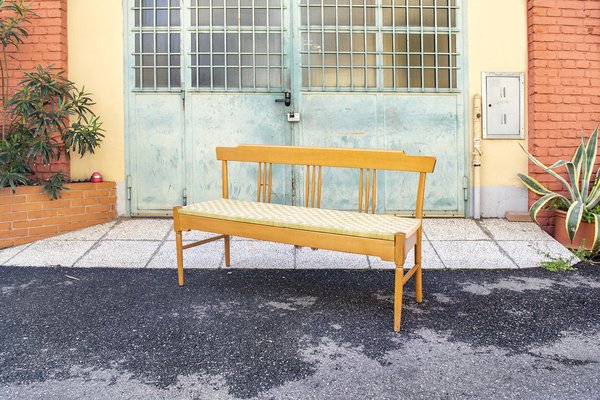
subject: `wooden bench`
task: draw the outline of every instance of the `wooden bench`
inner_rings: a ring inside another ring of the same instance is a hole
[[[421,156],[409,156],[400,151],[249,145],[243,145],[236,147],[217,147],[217,160],[222,161],[222,199],[175,207],[173,214],[176,238],[179,286],[184,284],[183,260],[183,250],[224,238],[225,264],[230,267],[230,236],[237,236],[300,246],[376,256],[395,263],[394,328],[396,332],[400,330],[403,285],[414,275],[415,280],[416,302],[422,302],[422,267],[421,262],[423,205],[426,174],[433,172],[436,161],[435,157]],[[406,171],[419,174],[416,198],[415,218],[408,218],[375,214],[377,195],[377,170]],[[358,188],[358,212],[320,209],[322,189],[322,167],[354,168],[360,170]],[[273,164],[301,165],[306,167],[304,207],[271,204]],[[257,202],[229,199],[228,165],[230,161],[258,163]],[[198,230],[220,235],[183,246],[182,231]],[[405,274],[404,269],[405,258],[413,246],[415,250],[415,265]]]

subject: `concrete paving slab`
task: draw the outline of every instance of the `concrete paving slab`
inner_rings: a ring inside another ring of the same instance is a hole
[[[3,265],[12,258],[19,253],[31,245],[31,243],[30,243],[23,245],[4,249],[0,250],[0,265]]]
[[[504,219],[483,219],[481,223],[491,234],[495,240],[502,240],[515,241],[519,240],[528,241],[536,240],[549,241],[554,241],[551,235],[542,230],[538,225],[532,222],[510,222]]]
[[[466,269],[472,269],[517,268],[517,266],[511,259],[501,252],[500,248],[493,242],[489,241],[431,241],[431,244],[447,268]]]
[[[186,231],[182,232],[182,236],[184,241],[197,241],[205,239],[216,236],[218,236],[218,234],[193,230],[191,231]],[[175,234],[171,226],[171,231],[166,239],[169,241],[175,241]]]
[[[477,224],[474,220],[453,218],[447,219],[438,218],[436,219],[423,219],[423,228],[426,236],[430,241],[451,240],[491,240],[486,234]]]
[[[205,244],[201,246],[184,250],[184,268],[218,268],[223,266],[224,252],[224,246],[222,241],[218,241]],[[165,241],[148,265],[148,268],[160,268],[177,269],[176,245],[174,241]],[[184,244],[191,243],[194,241],[184,241]]]
[[[100,267],[123,268],[144,268],[155,252],[161,243],[160,241],[119,241],[107,240],[98,243],[80,260],[74,265],[77,267]]]
[[[571,264],[573,265],[581,261],[559,243],[555,241],[540,240],[538,241],[499,241],[497,242],[502,248],[517,264],[521,268],[526,268],[539,267],[541,262],[559,258],[572,260]]]
[[[296,249],[296,268],[301,269],[368,269],[369,267],[367,256],[355,254],[322,250],[313,250],[310,248],[301,247]]]
[[[22,266],[49,267],[50,266],[61,266],[70,267],[95,244],[91,241],[78,241],[74,240],[66,241],[58,241],[43,240],[34,243],[8,261],[5,265]]]
[[[91,227],[78,230],[70,232],[46,239],[46,240],[51,241],[64,241],[71,240],[92,241],[96,241],[103,237],[118,221],[112,221],[107,223],[96,225]]]
[[[104,239],[111,240],[161,240],[164,238],[168,231],[173,229],[173,223],[171,219],[140,219],[133,218],[129,219],[123,219],[111,229]]]
[[[441,269],[446,268],[431,245],[428,241],[424,240],[422,249],[423,265],[422,264],[423,269]],[[368,256],[371,268],[378,269],[394,269],[396,265],[392,262],[383,261],[378,257]],[[412,249],[408,255],[405,264],[405,268],[412,268],[414,265],[414,249]]]
[[[255,269],[262,268],[285,269],[294,269],[294,247],[290,245],[280,244],[271,242],[257,241],[231,241],[231,267],[236,268],[244,268]]]

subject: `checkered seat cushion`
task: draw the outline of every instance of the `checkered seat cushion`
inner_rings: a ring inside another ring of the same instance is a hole
[[[395,233],[405,233],[408,238],[417,231],[421,224],[421,220],[412,218],[405,218],[388,215],[379,215],[345,211],[311,208],[228,199],[222,199],[193,204],[183,207],[179,210],[179,214],[198,216],[263,225],[297,229],[386,240],[394,240]]]

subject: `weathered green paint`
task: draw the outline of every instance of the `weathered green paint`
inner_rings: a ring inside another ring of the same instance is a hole
[[[428,180],[425,208],[428,212],[459,214],[463,212],[462,187],[463,165],[463,138],[461,132],[461,94],[430,95],[404,94],[306,94],[302,95],[302,113],[304,117],[298,144],[309,146],[325,146],[359,148],[379,148],[403,150],[410,154],[424,154],[439,157],[435,172]],[[416,174],[383,173],[378,176],[378,211],[383,212],[408,212],[415,205],[417,178]],[[324,175],[323,206],[344,209],[356,209],[358,171],[341,171]]]
[[[298,25],[289,28],[284,44],[287,60],[286,86],[293,94],[292,108],[274,102],[282,93],[215,93],[193,90],[187,77],[189,60],[182,60],[185,103],[178,93],[134,93],[130,51],[126,54],[128,106],[127,157],[128,174],[132,176],[132,197],[129,210],[132,214],[164,212],[168,213],[173,205],[182,204],[184,190],[190,203],[221,196],[221,169],[215,158],[215,147],[247,143],[368,148],[402,149],[411,154],[425,154],[438,156],[436,172],[428,178],[425,213],[462,215],[466,212],[463,197],[463,177],[468,174],[466,169],[465,86],[466,71],[463,63],[459,83],[460,93],[326,92],[301,92]],[[380,173],[378,177],[378,212],[403,212],[414,209],[416,176]],[[357,206],[358,171],[350,170],[332,171],[326,168],[323,172],[323,207],[355,210]],[[274,202],[303,204],[304,188],[304,168],[274,167]],[[230,168],[230,196],[239,198],[256,199],[256,166],[232,164]],[[286,111],[300,111],[302,120],[298,123],[287,123]],[[293,15],[283,20],[299,22],[297,4],[286,8]],[[189,53],[188,34],[182,35],[182,49]],[[129,48],[133,39],[128,24]],[[459,34],[458,47],[463,48]]]
[[[188,96],[186,111],[186,163],[188,171],[186,179],[191,190],[190,195],[194,202],[217,198],[221,195],[221,163],[216,161],[215,147],[220,146],[234,146],[240,144],[268,144],[291,145],[291,134],[285,113],[286,107],[274,101],[282,95],[265,93],[257,94],[225,94],[193,93]],[[256,199],[257,173],[257,165],[242,165],[232,162],[229,167],[230,177],[230,194],[231,198]],[[275,168],[273,177],[274,203],[290,203],[291,175],[283,168]]]

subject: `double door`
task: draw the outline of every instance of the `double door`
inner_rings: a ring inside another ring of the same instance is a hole
[[[438,156],[438,169],[428,184],[426,210],[431,213],[464,214],[465,202],[463,186],[464,166],[463,96],[461,91],[460,8],[455,0],[318,0],[165,0],[131,0],[127,6],[128,26],[128,84],[127,153],[129,210],[131,214],[168,214],[173,206],[220,197],[221,191],[220,166],[215,159],[215,147],[243,144],[263,144],[402,149],[411,154],[432,154]],[[414,207],[414,176],[380,174],[378,212],[403,212]],[[358,171],[324,171],[323,207],[356,209]],[[282,167],[274,169],[274,203],[302,204],[303,170]],[[231,197],[255,199],[256,166],[231,166]]]

